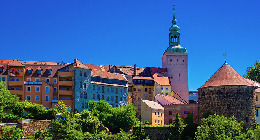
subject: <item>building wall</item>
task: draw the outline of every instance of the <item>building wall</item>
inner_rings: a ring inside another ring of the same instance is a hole
[[[146,122],[144,121],[148,121],[151,125],[153,123],[152,118],[153,113],[152,115],[152,109],[143,102],[141,100],[141,121]]]
[[[155,90],[155,95],[159,94],[168,95],[172,96],[171,90],[171,86],[169,85],[160,85],[156,82],[155,81],[154,92]]]
[[[198,102],[199,106],[199,121],[202,117],[203,113],[210,112],[214,114],[221,115],[225,115],[223,116],[229,117],[233,115],[235,116],[238,122],[242,121],[248,126],[252,126],[253,123],[255,119],[256,111],[255,112],[256,104],[256,98],[254,90],[254,87],[242,86],[220,86],[216,87],[210,87],[202,88],[198,89],[198,94],[199,98]]]
[[[166,52],[162,57],[162,66],[163,68],[167,68],[168,77],[170,77],[171,85],[171,90],[178,94],[187,102],[188,102],[188,94],[189,96],[188,87],[188,54],[186,53],[170,53]]]
[[[260,123],[260,111],[259,113],[260,109],[260,92],[255,92],[256,96],[256,121],[259,125]]]
[[[150,100],[150,101],[154,100],[154,86],[147,86],[139,84],[137,85],[133,85],[132,91],[133,95],[133,103],[136,107],[137,108],[136,111],[138,117],[140,114],[141,106],[141,102],[142,98],[144,100]],[[145,90],[146,89],[148,90]]]
[[[163,124],[168,125],[170,124],[170,120],[172,120],[172,123],[175,118],[177,113],[179,113],[182,119],[186,118],[188,114],[188,112],[193,114],[194,119],[194,123],[197,123],[198,121],[198,104],[176,104],[172,105],[165,105],[164,108],[164,117],[165,123]]]
[[[88,98],[84,98],[84,94],[92,93],[91,92],[91,71],[87,69],[75,68],[73,72],[73,79],[74,79],[73,83],[74,101],[74,105],[75,109],[79,112],[83,111],[85,109],[85,105],[87,108],[87,100],[89,100]],[[86,75],[83,74],[86,72]],[[85,86],[86,84],[86,88]]]
[[[164,125],[165,121],[164,123],[164,110],[162,110],[152,109],[152,125]]]

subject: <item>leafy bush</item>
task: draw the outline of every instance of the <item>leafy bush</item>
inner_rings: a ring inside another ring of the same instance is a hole
[[[3,131],[1,132],[0,139],[14,140],[14,139],[18,140],[22,138],[23,134],[21,129],[17,128],[16,130],[16,126],[6,126],[2,128]]]

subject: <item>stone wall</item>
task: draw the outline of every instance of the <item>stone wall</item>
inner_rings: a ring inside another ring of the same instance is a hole
[[[145,135],[149,137],[149,139],[154,140],[169,140],[171,135],[170,136],[170,132],[168,128],[169,127],[144,127],[144,129]],[[139,127],[134,127],[134,129],[139,129]]]
[[[164,108],[164,121],[165,123],[163,124],[167,125],[171,124],[170,121],[171,119],[172,123],[175,118],[177,113],[179,113],[182,119],[186,118],[188,114],[188,113],[192,113],[193,115],[194,123],[198,123],[198,104],[174,104],[170,105],[165,105]]]
[[[255,98],[254,87],[242,86],[220,86],[216,87],[210,87],[200,88],[198,91],[199,100],[198,98],[199,106],[199,121],[201,120],[203,113],[209,112],[213,114],[222,115],[229,117],[233,115],[236,117],[238,122],[243,121],[245,125],[249,126],[253,126],[252,125],[255,119],[255,114],[256,114],[255,110],[256,104]]]
[[[22,132],[23,130],[23,135],[24,137],[29,136],[34,136],[35,132],[40,128],[42,129],[40,130],[45,130],[47,128],[52,127],[52,125],[51,120],[30,120],[26,121],[22,121],[21,123],[21,127],[20,125]]]

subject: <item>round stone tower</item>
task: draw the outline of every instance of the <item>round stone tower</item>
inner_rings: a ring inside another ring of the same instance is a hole
[[[198,89],[198,93],[199,99],[198,98],[199,106],[198,110],[199,112],[199,121],[200,121],[204,113],[209,113],[227,116],[225,117],[235,116],[238,122],[243,121],[246,126],[252,126],[255,120],[255,109],[256,105],[255,96],[255,92],[254,94],[255,87],[244,78],[239,75],[231,66],[226,63],[224,63],[211,77],[205,84]]]

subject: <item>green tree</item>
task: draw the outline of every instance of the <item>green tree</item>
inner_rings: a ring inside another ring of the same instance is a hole
[[[214,114],[215,115],[211,115],[207,118],[204,118],[200,121],[202,122],[200,126],[198,126],[196,134],[196,139],[202,140],[206,140],[210,139],[211,140],[228,139],[232,139],[243,138],[244,137],[242,133],[243,126],[243,122],[238,123],[236,120],[236,118],[234,116],[227,118],[222,115],[223,116],[221,116]]]
[[[98,132],[99,127],[101,126],[101,122],[99,120],[96,116],[93,116],[92,112],[86,109],[81,112],[79,121],[82,127],[82,131],[84,132],[88,132],[92,134],[97,134]]]
[[[20,140],[22,138],[23,134],[21,129],[17,128],[15,127],[17,126],[6,126],[2,128],[2,132],[0,134],[0,139],[12,140],[16,139],[14,140]]]
[[[89,102],[89,109],[93,114],[93,115],[98,117],[102,124],[109,128],[109,131],[115,134],[115,133],[119,133],[121,128],[124,132],[128,132],[130,129],[137,121],[135,109],[136,109],[134,105],[130,104],[125,106],[114,107],[114,108],[105,101],[103,100],[99,101],[97,101]]]
[[[12,95],[9,90],[7,90],[5,85],[3,84],[6,84],[2,81],[0,81],[0,115],[1,121],[7,121],[8,123],[8,120],[17,119],[18,116],[16,116],[12,114],[7,114],[8,110],[10,110],[14,107],[15,107],[19,100],[19,97],[15,96],[17,95]]]
[[[176,140],[180,140],[184,129],[185,127],[185,126],[182,119],[181,118],[179,114],[180,113],[176,113],[176,116],[174,120],[173,124],[170,125],[171,139]]]
[[[194,139],[195,137],[195,133],[197,130],[198,124],[195,124],[194,121],[193,114],[189,112],[186,118],[184,118],[184,122],[186,125],[186,126],[183,131],[182,134],[182,138],[183,140]]]
[[[247,68],[246,73],[247,74],[243,76],[245,77],[252,80],[259,82],[260,82],[260,62],[255,62],[253,67],[252,65],[251,67]]]

